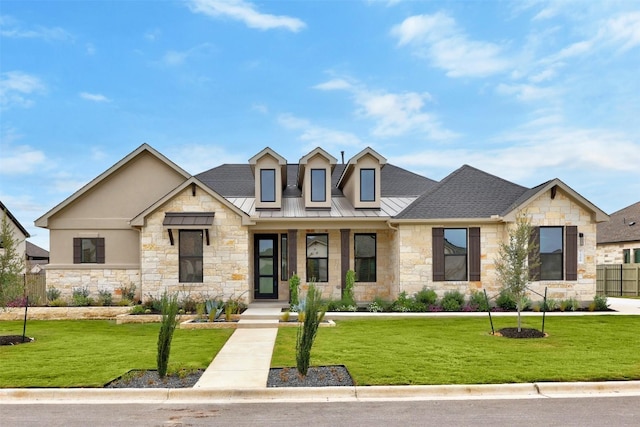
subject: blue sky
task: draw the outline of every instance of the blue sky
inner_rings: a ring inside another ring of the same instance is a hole
[[[0,15],[0,198],[32,235],[31,242],[48,249],[48,230],[33,227],[33,221],[146,141],[193,175],[223,163],[243,163],[268,145],[293,163],[319,145],[338,158],[343,149],[347,158],[369,145],[393,163],[438,181],[465,163],[529,187],[557,177],[609,214],[640,200],[640,2],[456,1],[216,1],[61,1],[1,0]]]

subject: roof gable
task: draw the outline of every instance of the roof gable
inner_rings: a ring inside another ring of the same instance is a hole
[[[22,225],[9,210],[0,200],[0,212],[2,212],[6,213],[7,217],[24,236],[26,238],[27,238],[31,237],[29,233],[27,231]]]
[[[604,222],[597,224],[597,244],[606,243],[624,242],[635,241],[640,241],[640,201],[611,214],[609,222]]]

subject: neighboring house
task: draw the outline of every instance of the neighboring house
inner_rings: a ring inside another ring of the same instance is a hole
[[[519,211],[526,211],[532,220],[542,259],[539,278],[532,287],[541,294],[547,286],[551,298],[593,299],[596,288],[596,224],[608,220],[608,216],[557,178],[529,189],[465,165],[438,183],[388,163],[384,157],[368,147],[343,164],[319,147],[292,164],[268,147],[243,164],[224,164],[193,177],[145,143],[36,221],[37,226],[50,229],[51,260],[46,269],[48,285],[70,293],[73,287],[88,286],[91,292],[135,284],[140,296],[161,294],[165,289],[226,298],[233,296],[249,300],[289,300],[288,279],[296,272],[304,282],[316,281],[325,298],[339,299],[348,269],[356,271],[355,296],[358,302],[372,301],[377,296],[391,300],[402,290],[411,295],[426,286],[441,294],[454,289],[466,294],[485,288],[491,296],[498,292],[494,263],[500,243],[505,241]]]
[[[610,215],[610,221],[598,224],[597,229],[597,264],[604,264],[640,263],[640,201]]]
[[[26,260],[26,250],[27,244],[26,239],[31,236],[27,231],[13,215],[0,200],[0,222],[6,216],[11,229],[13,233],[13,238],[15,243],[16,249],[16,253],[20,254],[23,260]],[[0,241],[0,251],[3,251],[3,243],[4,242]]]
[[[35,274],[44,273],[44,267],[49,261],[49,252],[46,250],[32,243],[27,241],[26,244],[26,268],[29,273]]]

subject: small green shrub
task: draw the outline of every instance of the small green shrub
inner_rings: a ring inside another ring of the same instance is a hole
[[[427,289],[425,285],[420,291],[418,291],[415,296],[415,300],[419,303],[427,307],[436,304],[437,300],[437,295],[435,291],[431,289]]]
[[[66,307],[68,304],[66,300],[62,298],[58,298],[51,300],[48,305],[51,307]]]
[[[131,282],[129,286],[121,286],[119,289],[121,296],[122,299],[126,299],[130,301],[134,301],[135,299],[135,295],[136,285],[132,283]]]
[[[444,311],[460,311],[464,303],[464,296],[461,292],[457,291],[446,291],[441,301],[441,305]]]
[[[181,302],[179,305],[186,313],[195,313],[197,310],[197,306],[198,302],[192,297],[190,296],[186,296]],[[161,307],[161,302],[160,305]]]
[[[131,300],[127,299],[122,299],[116,303],[118,304],[116,305],[121,306],[130,306],[134,303]]]
[[[60,298],[61,294],[60,290],[59,290],[53,286],[49,288],[46,290],[47,300],[51,302]]]
[[[605,311],[609,310],[609,305],[607,302],[607,298],[606,296],[602,296],[596,295],[593,300],[594,308],[595,311]]]
[[[296,343],[296,366],[298,371],[302,376],[306,376],[310,362],[310,355],[317,331],[320,323],[324,317],[325,311],[321,299],[321,292],[310,282],[306,298],[306,304],[304,313],[305,321],[301,323],[298,329]]]
[[[374,301],[368,305],[367,308],[368,311],[374,313],[381,312],[383,311],[383,307],[380,305],[379,305],[377,301]]]
[[[294,273],[289,279],[290,299],[290,304],[292,308],[299,304],[299,291],[300,279],[298,275]]]
[[[561,312],[568,311],[576,311],[580,309],[580,302],[576,299],[572,297],[569,298],[561,301],[560,304],[559,308]]]
[[[154,313],[160,313],[161,311],[161,300],[151,295],[147,295],[146,299],[144,300],[142,306],[143,304],[144,308],[149,310]]]
[[[352,270],[348,270],[345,277],[345,286],[344,293],[342,299],[346,306],[356,306],[354,295],[355,271]]]
[[[502,290],[496,299],[496,304],[499,308],[503,310],[508,311],[516,310],[517,304],[514,298],[510,293],[503,291]]]
[[[101,306],[108,306],[112,305],[112,293],[106,289],[102,289],[98,291],[99,296],[98,294],[97,304]]]
[[[76,288],[73,288],[72,293],[72,305],[77,307],[86,306],[92,305],[93,301],[89,296],[89,292],[88,288],[84,287],[80,287]]]
[[[171,343],[174,331],[177,325],[177,315],[179,308],[177,294],[174,294],[170,296],[165,292],[162,297],[162,319],[159,333],[157,346],[158,350],[157,357],[157,368],[159,377],[163,379],[166,375],[170,353]]]
[[[147,310],[144,306],[140,305],[136,305],[132,307],[130,311],[130,314],[135,315],[147,314],[146,312]]]
[[[327,306],[327,311],[334,312],[353,312],[357,311],[357,307],[353,301],[344,298],[340,300],[330,300],[324,304]]]
[[[484,292],[477,291],[473,291],[470,296],[469,301],[469,305],[472,310],[479,311],[489,311],[490,306],[485,296]]]

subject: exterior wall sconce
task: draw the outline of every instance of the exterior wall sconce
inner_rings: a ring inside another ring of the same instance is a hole
[[[584,233],[580,232],[582,233],[579,233],[579,244],[580,246],[584,246]]]

